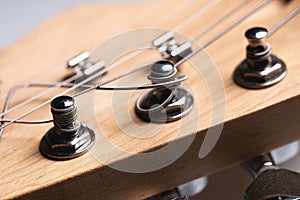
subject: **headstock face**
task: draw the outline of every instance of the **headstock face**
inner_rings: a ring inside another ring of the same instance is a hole
[[[188,80],[182,83],[183,87],[192,93],[195,101],[194,108],[184,119],[171,123],[161,124],[144,122],[137,117],[134,110],[136,100],[144,91],[94,91],[76,98],[79,112],[79,120],[94,128],[96,134],[96,144],[90,153],[76,159],[63,162],[57,162],[43,158],[38,151],[39,141],[52,124],[24,125],[14,124],[6,129],[0,143],[1,171],[0,178],[4,183],[0,193],[2,198],[10,198],[22,195],[44,195],[53,188],[64,186],[78,189],[69,196],[81,193],[75,182],[79,181],[92,190],[94,186],[100,188],[94,195],[100,194],[108,197],[145,198],[197,177],[210,174],[294,140],[298,139],[299,91],[300,61],[296,55],[300,45],[298,36],[300,21],[298,16],[292,20],[268,39],[274,53],[286,63],[288,71],[287,76],[279,83],[271,87],[260,90],[250,90],[237,86],[232,79],[233,71],[245,57],[246,40],[243,35],[248,28],[256,26],[271,28],[300,4],[296,0],[284,5],[281,1],[274,1],[223,36],[180,67],[180,74],[188,76]],[[183,20],[211,2],[208,0],[188,3],[177,1],[149,2],[139,4],[103,6],[79,6],[57,16],[41,25],[32,32],[0,54],[1,76],[1,107],[9,89],[19,84],[29,82],[49,82],[60,81],[71,72],[64,67],[67,59],[84,50],[93,49],[91,56],[92,61],[101,59],[109,63],[118,57],[117,62],[126,57],[125,52],[151,42],[166,30],[170,30]],[[188,37],[192,38],[210,25],[223,13],[237,5],[235,0],[217,3],[210,9],[181,30],[181,41]],[[155,50],[149,49],[113,68],[98,81],[102,82],[142,64],[161,58]],[[203,44],[230,24],[262,2],[261,0],[254,0],[249,2],[234,14],[198,40],[198,44]],[[146,77],[150,71],[146,69],[118,81],[113,82],[109,85],[134,85],[148,82]],[[58,88],[7,116],[13,118],[65,90]],[[17,93],[11,105],[15,105],[45,90],[45,88],[30,88]],[[24,119],[44,119],[51,118],[49,106],[45,106]],[[182,3],[184,8],[177,14],[165,11]],[[140,160],[139,155],[152,156],[158,151],[161,157],[147,157],[148,161]],[[131,32],[138,31],[137,37],[121,37]],[[140,29],[155,25],[160,28]],[[98,48],[94,48],[99,41],[104,41]],[[181,154],[173,154],[169,152],[178,152]],[[58,191],[55,197],[61,196]],[[114,188],[108,188],[113,184]]]

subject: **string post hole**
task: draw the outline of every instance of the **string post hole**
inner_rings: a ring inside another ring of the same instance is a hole
[[[153,41],[153,45],[161,55],[174,63],[176,63],[188,55],[192,52],[192,45],[190,41],[187,41],[181,44],[179,44],[177,40],[175,38],[175,33],[172,31],[170,31],[162,35]]]
[[[190,112],[193,106],[194,102],[192,95],[188,93],[184,88],[179,87],[180,83],[175,83],[167,87],[163,86],[154,88],[154,89],[147,90],[137,99],[135,110],[138,117],[144,121],[149,122],[162,123],[175,121],[180,119],[186,115]],[[151,67],[151,72],[148,78],[153,84],[162,83],[176,80],[177,76],[177,70],[173,63],[167,60],[162,60],[154,63]]]
[[[88,151],[94,143],[95,139],[95,135],[94,131],[85,125],[77,121],[77,109],[73,98],[69,96],[60,96],[52,100],[51,105],[51,110],[53,118],[53,122],[54,126],[45,134],[40,143],[40,152],[46,157],[55,160],[66,160],[70,159],[75,158],[82,155]]]
[[[72,74],[74,74],[78,76],[77,82],[78,81],[79,82],[84,80],[92,76],[97,73],[101,72],[102,71],[99,76],[104,75],[106,72],[106,66],[104,61],[100,60],[99,61],[95,63],[90,60],[90,53],[86,51],[83,52],[77,55],[71,59],[67,62],[67,68],[72,69]],[[96,80],[93,80],[88,83],[91,83]],[[100,77],[96,77],[95,79],[99,78]]]
[[[271,45],[267,41],[268,33],[267,29],[260,27],[255,27],[246,31],[245,36],[247,39],[249,44],[246,48],[246,59],[241,62],[235,70],[233,77],[235,82],[239,85],[246,88],[253,89],[259,89],[268,87],[277,83],[283,79],[286,75],[286,66],[284,62],[277,57],[272,54]]]

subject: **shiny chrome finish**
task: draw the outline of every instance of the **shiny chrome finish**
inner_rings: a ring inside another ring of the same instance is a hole
[[[172,31],[169,31],[153,41],[153,46],[156,47],[158,51],[163,57],[168,59],[174,63],[178,62],[179,61],[183,58],[185,57],[192,52],[192,43],[190,42],[184,42],[183,44],[179,44],[174,37],[175,35],[176,34]]]
[[[176,83],[171,85],[158,87],[152,90],[148,90],[138,98],[135,109],[137,116],[143,120],[149,122],[162,123],[175,121],[180,119],[186,115],[191,111],[194,102],[193,98],[185,89],[178,87],[180,83]],[[169,61],[163,60],[157,62],[152,65],[151,69],[151,73],[148,77],[149,80],[151,80],[152,84],[157,84],[166,82],[175,81],[177,77],[177,70],[175,66]]]
[[[75,68],[79,66],[82,66],[80,67],[84,66],[88,59],[90,55],[90,53],[85,51],[77,55],[73,58],[69,60],[67,64],[68,68]]]
[[[178,190],[180,194],[188,197],[192,197],[195,196],[199,194],[207,187],[208,183],[208,177],[203,177],[199,178],[181,185],[177,186],[177,190]]]
[[[248,171],[252,174],[255,179],[254,180],[247,189],[245,193],[245,200],[298,200],[300,197],[300,174],[292,171],[283,169],[279,169],[276,165],[271,155],[272,154],[265,154],[247,161],[244,165]]]
[[[265,171],[268,170],[279,169],[276,165],[271,155],[269,154],[264,154],[266,155],[261,155],[250,160],[245,163],[244,166],[250,173],[254,178],[255,178]]]
[[[284,62],[272,54],[272,52],[270,44],[266,42],[268,35],[268,31],[264,28],[258,27],[249,29],[245,34],[249,44],[246,49],[247,51],[247,58],[235,69],[233,77],[235,82],[239,85],[246,88],[254,89],[258,89],[267,87],[272,85],[278,82],[283,79],[286,75],[286,66]]]
[[[61,96],[54,99],[51,103],[51,110],[53,117],[53,121],[54,127],[49,130],[42,139],[39,146],[40,152],[46,157],[55,160],[66,160],[74,158],[80,156],[85,153],[90,149],[94,142],[95,138],[95,133],[88,127],[81,123],[77,121],[77,110],[72,97],[66,96]]]
[[[98,73],[102,71],[104,73],[100,73],[99,77],[100,76],[106,73],[106,69],[105,62],[100,60],[96,63],[92,63],[89,59],[90,53],[85,51],[76,56],[68,61],[67,64],[68,68],[72,69],[73,73],[77,75],[79,77],[75,80],[78,82],[80,82],[84,80],[89,77],[93,76],[93,75]],[[92,83],[95,79],[100,78],[98,77],[88,83]]]

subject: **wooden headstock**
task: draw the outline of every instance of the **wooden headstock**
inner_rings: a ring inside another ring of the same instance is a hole
[[[232,78],[233,71],[245,57],[245,48],[247,43],[243,35],[248,28],[260,26],[270,29],[300,4],[296,0],[285,4],[281,1],[274,1],[256,13],[206,48],[203,56],[210,59],[202,64],[208,72],[202,76],[188,63],[181,65],[181,73],[188,76],[187,84],[193,92],[197,109],[181,121],[164,124],[151,124],[142,121],[135,115],[134,104],[140,92],[133,93],[129,101],[124,103],[123,99],[113,96],[122,93],[103,91],[90,92],[86,97],[94,100],[92,105],[79,106],[79,119],[96,129],[97,143],[92,151],[103,152],[105,158],[108,163],[104,163],[89,153],[72,160],[59,162],[46,159],[40,154],[38,149],[41,138],[52,125],[25,125],[15,124],[5,129],[0,144],[0,162],[1,198],[42,198],[46,199],[71,198],[143,199],[199,177],[211,174],[293,141],[299,139],[300,93],[298,48],[300,50],[299,35],[300,18],[294,18],[267,40],[273,47],[273,53],[282,59],[287,67],[287,76],[276,85],[260,90],[249,90],[236,85]],[[83,5],[75,7],[50,19],[0,53],[1,104],[10,88],[22,83],[34,81],[50,82],[61,81],[69,72],[64,66],[67,60],[82,51],[95,48],[98,43],[124,31],[152,26],[167,29],[171,29],[186,18],[207,4],[210,0],[188,2],[167,0],[123,5]],[[161,169],[143,173],[131,173],[119,171],[107,165],[120,166],[130,163],[136,153],[149,153],[162,148],[169,144],[175,144],[182,152],[178,159]],[[183,28],[180,32],[192,38],[215,21],[226,10],[233,8],[237,2],[233,0],[228,0],[217,4],[187,26]],[[118,74],[125,72],[146,60],[150,61],[159,58],[158,54],[151,54],[146,51],[110,71],[99,81],[104,81]],[[202,44],[263,1],[253,0],[210,32],[197,41]],[[222,128],[220,137],[213,148],[203,152],[199,159],[199,152],[203,144],[213,142],[208,139],[204,142],[207,131]],[[13,118],[59,93],[63,89],[58,89],[7,116]],[[18,93],[12,102],[12,106],[17,104],[44,90],[44,89],[25,89]],[[50,117],[49,105],[30,114],[26,119],[45,119]],[[142,138],[133,137],[120,128],[115,119],[123,119],[122,125],[137,137],[156,129],[157,134]],[[218,83],[208,80],[212,67],[218,72],[224,87],[217,87]],[[213,110],[224,110],[222,120],[212,122]],[[116,149],[111,150],[103,139],[131,154],[122,154]],[[173,8],[183,3],[185,8],[175,14],[171,12]],[[210,87],[216,95],[212,100]],[[125,111],[131,118],[122,117]],[[190,143],[185,149],[182,144]],[[129,41],[124,41],[120,46],[125,45]],[[109,52],[118,47],[110,47]],[[84,102],[84,98],[80,98],[78,102]],[[102,134],[97,134],[100,129]],[[178,136],[179,129],[182,133]]]

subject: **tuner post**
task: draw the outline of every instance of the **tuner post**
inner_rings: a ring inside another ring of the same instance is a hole
[[[192,96],[183,88],[179,87],[179,83],[175,83],[168,86],[160,86],[150,90],[148,90],[138,98],[135,109],[137,116],[141,119],[148,122],[154,122],[159,123],[170,122],[175,121],[180,119],[186,115],[190,112],[193,106],[194,101]],[[172,81],[176,80],[177,76],[177,70],[173,63],[164,59],[153,64],[151,68],[151,72],[148,78],[153,84],[158,84]]]
[[[53,121],[54,127],[52,128],[45,134],[40,143],[40,151],[45,157],[56,160],[66,160],[74,158],[80,156],[85,153],[90,149],[94,142],[95,138],[95,134],[92,129],[81,123],[77,119],[77,109],[73,97],[67,96],[59,96],[52,100],[51,105],[51,112],[53,117]]]
[[[271,45],[267,41],[268,33],[267,29],[260,27],[255,27],[246,31],[245,36],[247,39],[249,44],[246,48],[246,59],[240,63],[234,72],[233,78],[236,83],[241,86],[246,88],[253,89],[259,89],[263,88],[268,87],[282,80],[286,75],[286,66],[284,62],[272,54]]]

